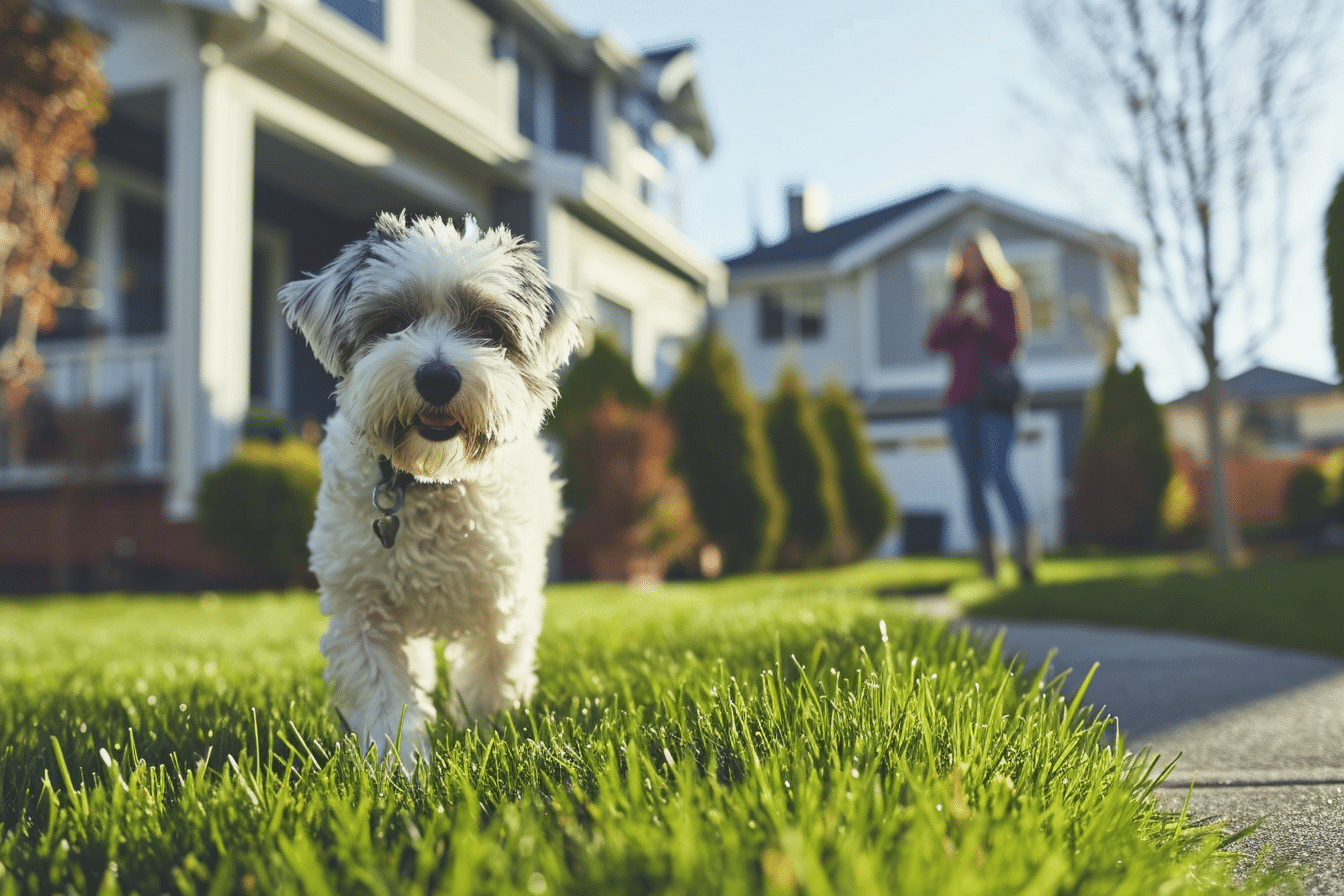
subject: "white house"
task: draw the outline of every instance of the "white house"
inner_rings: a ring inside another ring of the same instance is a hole
[[[190,519],[202,477],[230,457],[250,409],[267,409],[297,421],[326,419],[333,382],[280,318],[275,289],[288,280],[320,267],[385,209],[503,222],[537,241],[555,282],[587,301],[595,319],[620,334],[645,380],[668,380],[682,340],[701,329],[707,306],[724,302],[727,274],[723,264],[693,244],[677,227],[678,174],[697,152],[707,156],[715,144],[697,87],[697,58],[690,44],[636,52],[611,35],[583,36],[539,0],[90,0],[94,23],[110,37],[103,60],[113,93],[110,120],[98,131],[100,186],[81,198],[68,234],[85,261],[74,274],[78,303],[40,343],[49,371],[44,397],[55,407],[118,406],[130,417],[125,450],[113,459],[113,478],[162,488],[162,506],[169,519]],[[64,482],[61,465],[0,448],[0,498]]]
[[[1022,275],[1031,300],[1033,328],[1018,367],[1032,394],[1029,411],[1020,416],[1014,465],[1045,546],[1058,546],[1064,538],[1069,479],[1082,427],[1085,394],[1100,379],[1106,353],[1100,334],[1137,310],[1137,248],[1124,240],[974,189],[937,188],[826,226],[814,209],[815,191],[794,187],[789,189],[789,230],[785,238],[729,259],[729,299],[715,319],[736,346],[750,382],[761,395],[773,391],[782,365],[796,364],[815,388],[834,377],[861,398],[881,468],[905,511],[904,549],[969,551],[972,541],[963,489],[938,406],[949,376],[945,355],[929,353],[923,341],[932,317],[945,306],[950,290],[945,266],[953,231],[968,224],[986,225],[998,236],[1011,263]],[[1000,512],[998,532],[1007,532]],[[991,498],[991,513],[1002,510]]]

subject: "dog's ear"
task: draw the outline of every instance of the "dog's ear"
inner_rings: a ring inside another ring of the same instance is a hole
[[[499,225],[490,233],[505,250],[507,261],[513,268],[521,302],[532,307],[544,309],[545,317],[538,341],[538,365],[551,372],[560,369],[584,340],[578,323],[587,317],[577,300],[564,290],[553,284],[541,264],[537,254],[537,244],[512,235],[504,225]]]
[[[589,317],[575,297],[566,290],[553,286],[549,290],[550,303],[547,322],[541,335],[541,355],[548,370],[558,370],[566,364],[573,353],[582,345],[584,338],[580,323]]]
[[[334,376],[340,378],[348,374],[348,362],[357,344],[357,335],[352,324],[351,305],[358,287],[359,275],[383,244],[404,238],[407,232],[404,216],[382,213],[376,220],[373,228],[365,237],[346,246],[337,257],[318,273],[286,284],[277,293],[287,322],[304,336],[320,363]]]

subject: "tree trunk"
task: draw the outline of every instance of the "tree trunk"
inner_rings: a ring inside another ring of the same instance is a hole
[[[1221,425],[1223,390],[1216,357],[1209,345],[1203,353],[1209,381],[1202,395],[1202,406],[1208,450],[1207,463],[1207,516],[1209,548],[1219,568],[1228,568],[1237,561],[1240,550],[1239,532],[1232,510],[1227,480],[1227,451]]]

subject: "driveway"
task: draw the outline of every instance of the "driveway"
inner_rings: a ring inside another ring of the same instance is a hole
[[[1238,847],[1252,855],[1268,844],[1275,858],[1312,867],[1305,889],[1311,895],[1344,894],[1344,661],[1314,654],[1252,646],[1205,637],[1075,624],[967,618],[959,623],[990,636],[1004,629],[1006,653],[1021,654],[1034,669],[1055,649],[1054,671],[1073,670],[1069,680],[1075,688],[1095,661],[1101,663],[1085,701],[1116,717],[1132,751],[1148,746],[1167,760],[1178,758],[1174,771],[1157,792],[1164,805],[1179,810],[1192,781],[1191,813],[1197,817],[1220,817],[1239,829],[1264,818],[1261,828]]]

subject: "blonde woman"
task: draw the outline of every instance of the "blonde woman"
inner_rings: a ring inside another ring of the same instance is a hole
[[[1026,506],[1010,467],[1010,455],[1016,433],[1012,407],[987,405],[981,383],[982,377],[1009,369],[1021,347],[1029,312],[1020,278],[1007,262],[993,233],[984,229],[957,235],[948,261],[953,293],[948,307],[934,319],[926,341],[929,349],[949,352],[953,376],[943,399],[943,407],[966,486],[971,522],[977,539],[977,554],[985,574],[993,581],[997,578],[994,537],[985,497],[985,482],[994,483],[1013,528],[1012,554],[1024,584],[1035,582],[1034,538]]]

